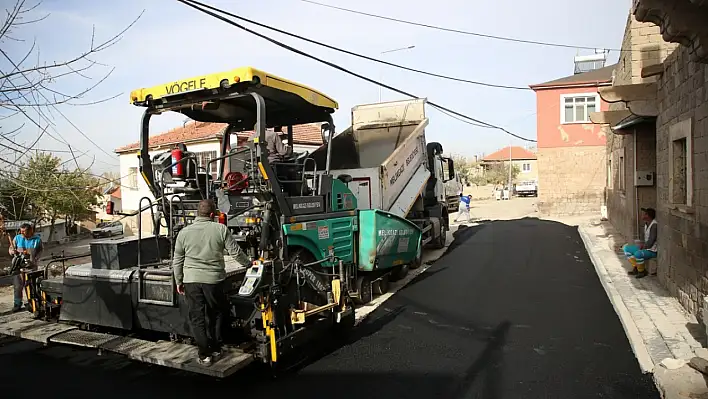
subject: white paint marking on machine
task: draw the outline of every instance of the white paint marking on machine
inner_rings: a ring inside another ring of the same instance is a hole
[[[408,237],[403,237],[398,239],[398,251],[396,252],[400,253],[407,252],[410,238]]]

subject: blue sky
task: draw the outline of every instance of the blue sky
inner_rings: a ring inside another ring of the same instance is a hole
[[[95,56],[95,60],[116,69],[111,76],[82,101],[91,101],[123,93],[113,100],[88,107],[60,106],[61,111],[101,148],[93,145],[59,115],[55,115],[55,129],[75,147],[96,156],[95,172],[114,169],[119,160],[104,153],[137,140],[141,110],[128,103],[129,90],[198,75],[250,65],[315,88],[335,98],[341,106],[334,120],[340,132],[349,125],[350,109],[355,105],[378,101],[378,87],[278,47],[172,0],[123,1],[45,0],[35,14],[51,13],[47,19],[14,32],[26,42],[2,42],[3,49],[19,60],[34,37],[40,50],[39,60],[50,62],[68,59],[89,47],[92,25],[96,26],[97,42],[119,32],[145,9],[143,16],[118,44]],[[409,26],[319,7],[296,0],[213,0],[205,2],[274,26],[356,52],[419,69],[473,80],[524,87],[572,74],[575,50],[499,41]],[[631,1],[601,0],[585,4],[547,0],[529,2],[514,0],[475,1],[441,0],[433,3],[416,0],[360,0],[354,3],[341,0],[319,0],[324,3],[405,19],[487,34],[602,48],[619,48]],[[520,135],[536,139],[535,94],[531,91],[503,90],[453,82],[386,67],[269,32],[263,32],[317,56],[471,116],[504,127]],[[529,145],[497,130],[476,128],[428,108],[428,139],[442,142],[446,152],[467,155],[490,153],[508,144]],[[75,93],[96,82],[73,76],[56,82],[54,88]],[[153,119],[151,130],[155,133],[181,125],[184,117],[163,115]],[[30,142],[38,135],[37,127],[26,126],[17,140]],[[44,148],[66,149],[66,145],[44,137],[41,142]],[[97,79],[109,71],[108,67],[96,67],[90,75]],[[383,89],[384,102],[404,97]],[[414,49],[381,55],[382,51],[413,45]],[[616,62],[618,54],[612,51],[608,62]],[[2,59],[0,66],[4,72],[9,64]],[[16,117],[4,127],[21,122]],[[91,160],[83,156],[82,163],[87,164]]]

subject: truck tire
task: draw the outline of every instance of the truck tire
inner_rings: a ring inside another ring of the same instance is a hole
[[[377,295],[382,295],[388,292],[389,290],[389,275],[386,275],[382,277],[374,284],[374,293]]]
[[[436,249],[441,249],[445,247],[446,241],[446,229],[444,225],[441,225],[440,233],[438,237],[433,241],[435,250]]]
[[[357,279],[357,286],[358,296],[355,301],[358,305],[364,305],[370,303],[373,299],[373,294],[371,280],[368,276],[362,276]]]
[[[409,271],[409,265],[400,265],[402,266],[398,266],[393,269],[390,275],[390,281],[398,281],[403,279],[408,275]]]
[[[414,270],[422,266],[423,261],[422,260],[422,252],[419,252],[416,257],[410,265],[409,268]]]

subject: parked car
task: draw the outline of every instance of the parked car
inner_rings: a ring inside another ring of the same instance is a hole
[[[106,237],[110,237],[116,235],[123,235],[124,231],[122,223],[118,222],[106,222],[104,223],[99,223],[95,228],[91,230],[92,236],[94,238]]]
[[[532,196],[537,197],[537,185],[535,181],[525,181],[516,185],[515,190],[517,196]]]

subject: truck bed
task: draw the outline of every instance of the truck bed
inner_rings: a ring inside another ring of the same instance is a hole
[[[428,121],[424,112],[424,100],[413,100],[357,106],[352,111],[353,125],[332,139],[332,157],[330,167],[331,172],[335,177],[339,175],[349,175],[354,179],[348,185],[358,199],[358,209],[381,209],[402,217],[407,214],[424,188],[430,174],[427,166],[425,132]],[[318,170],[325,170],[326,146],[314,151],[312,155],[318,165]]]

